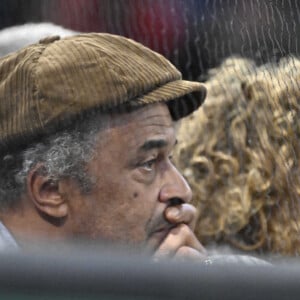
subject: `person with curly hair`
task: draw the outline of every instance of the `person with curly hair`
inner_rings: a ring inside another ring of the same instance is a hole
[[[197,237],[205,244],[230,245],[239,250],[260,254],[268,254],[293,256],[300,254],[300,211],[299,207],[300,185],[300,170],[299,166],[300,152],[300,60],[294,57],[284,58],[280,62],[257,67],[251,60],[231,56],[218,68],[211,70],[207,81],[208,97],[203,107],[181,123],[178,134],[179,144],[174,155],[175,162],[182,171],[192,188],[194,194],[193,201],[199,211],[196,229]]]

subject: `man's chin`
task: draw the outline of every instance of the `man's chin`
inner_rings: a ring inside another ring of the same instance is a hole
[[[150,255],[153,255],[155,252],[160,246],[168,234],[170,230],[165,229],[163,230],[155,231],[155,232],[151,234],[146,243],[145,248],[145,252]]]

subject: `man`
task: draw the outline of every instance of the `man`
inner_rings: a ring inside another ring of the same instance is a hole
[[[26,249],[38,242],[45,240],[52,242],[69,242],[80,239],[91,241],[118,241],[146,251],[156,258],[166,257],[203,259],[205,251],[193,232],[196,210],[189,203],[191,199],[191,191],[185,180],[172,164],[172,151],[176,143],[174,122],[198,108],[204,100],[206,91],[201,83],[181,80],[181,73],[163,57],[138,43],[120,36],[93,33],[60,39],[56,37],[47,38],[36,44],[0,59],[0,149],[1,155],[0,188],[1,219],[0,244],[3,249]],[[193,92],[193,97],[186,97]]]

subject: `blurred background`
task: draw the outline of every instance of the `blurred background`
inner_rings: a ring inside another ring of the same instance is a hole
[[[290,54],[299,54],[299,41],[297,37],[300,30],[300,5],[298,1],[291,0],[141,0],[45,0],[0,0],[0,29],[11,26],[31,22],[51,22],[73,30],[87,32],[93,31],[120,34],[134,39],[167,56],[182,72],[185,79],[203,79],[208,68],[216,67],[227,56],[237,54],[254,59],[259,64],[271,61],[276,61],[281,57]]]

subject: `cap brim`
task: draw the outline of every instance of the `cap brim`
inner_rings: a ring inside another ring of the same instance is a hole
[[[181,80],[177,80],[168,83],[140,97],[135,100],[140,104],[147,104],[161,102],[166,102],[169,108],[172,118],[176,121],[188,115],[199,108],[204,101],[206,94],[206,89],[204,85],[199,82]]]

